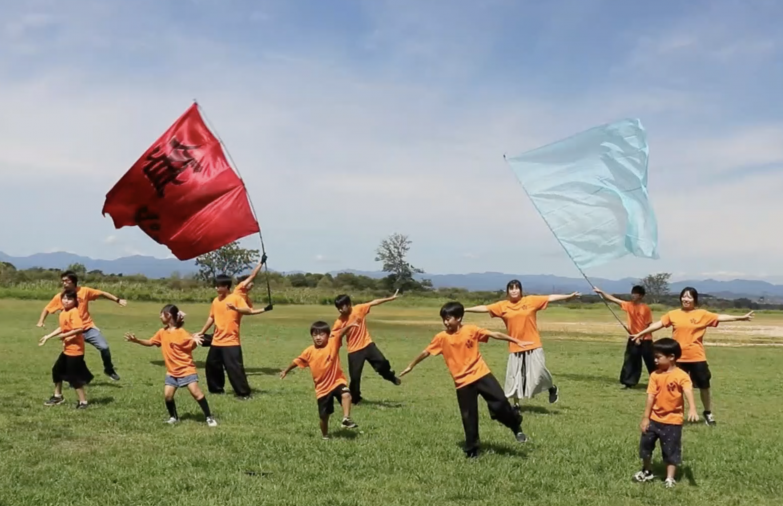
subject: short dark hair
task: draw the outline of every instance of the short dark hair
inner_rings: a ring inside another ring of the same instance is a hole
[[[464,317],[465,310],[463,305],[459,302],[454,301],[444,304],[440,310],[440,316],[443,320],[449,317],[460,318]]]
[[[215,287],[222,287],[231,288],[233,282],[231,277],[225,274],[220,274],[215,277]]]
[[[512,279],[507,283],[506,290],[507,295],[511,288],[518,288],[521,292],[522,290],[522,285],[520,281],[516,279]]]
[[[637,294],[643,297],[646,295],[646,291],[644,287],[640,285],[634,285],[631,291],[632,294]]]
[[[74,271],[69,270],[62,272],[60,275],[60,279],[65,278],[69,279],[74,285],[78,285],[78,277],[77,275]]]
[[[694,305],[698,305],[699,300],[698,302],[699,296],[698,292],[695,288],[691,287],[685,287],[681,291],[679,299],[682,300],[683,296],[688,292],[690,293],[694,301]]]
[[[680,344],[675,340],[671,338],[661,338],[653,342],[653,352],[666,356],[674,356],[675,360],[679,359],[681,357],[682,351]]]
[[[330,335],[331,329],[327,322],[321,321],[317,321],[312,324],[310,328],[310,332],[311,336],[325,333]]]
[[[184,314],[180,312],[179,308],[175,305],[169,304],[162,308],[161,313],[168,313],[174,321],[176,328],[181,328],[184,323]]]
[[[335,307],[339,309],[340,308],[346,305],[351,305],[352,303],[350,296],[346,294],[339,294],[335,299],[334,303]]]
[[[64,298],[68,298],[74,300],[75,302],[75,306],[78,307],[78,301],[77,292],[74,290],[66,290],[62,292],[61,296],[61,300]]]

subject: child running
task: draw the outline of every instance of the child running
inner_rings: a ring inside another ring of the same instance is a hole
[[[400,385],[401,381],[396,375],[389,362],[370,337],[366,324],[366,318],[372,307],[396,300],[399,291],[395,291],[394,295],[387,298],[374,300],[368,303],[353,305],[349,295],[339,295],[335,300],[335,306],[341,315],[335,320],[332,331],[337,332],[343,329],[350,322],[355,322],[359,325],[347,337],[348,362],[350,381],[349,387],[353,404],[361,403],[361,378],[365,362],[369,362],[375,371],[384,379],[396,385]]]
[[[493,332],[470,325],[462,325],[465,309],[460,302],[450,302],[441,307],[440,314],[446,330],[436,335],[430,344],[399,376],[403,376],[411,372],[416,365],[431,355],[442,355],[454,381],[466,439],[465,453],[467,458],[477,458],[479,451],[479,428],[478,395],[482,396],[487,403],[491,418],[498,421],[512,430],[518,442],[523,443],[528,440],[522,429],[522,415],[518,410],[513,409],[499,384],[484,361],[479,350],[479,343],[487,343],[489,338],[510,342],[522,347],[530,344],[498,332]]]
[[[703,415],[707,425],[714,426],[716,422],[711,410],[711,402],[710,387],[711,373],[707,362],[705,350],[703,344],[703,338],[708,327],[717,327],[720,322],[749,321],[754,317],[752,311],[742,316],[734,316],[723,314],[717,314],[698,308],[698,291],[692,287],[686,287],[681,291],[680,298],[682,308],[665,313],[660,321],[652,324],[640,332],[631,336],[632,339],[638,339],[641,335],[655,332],[665,327],[673,327],[672,337],[680,344],[682,355],[678,362],[678,367],[690,375],[694,388],[699,389],[704,410]]]
[[[196,367],[192,357],[193,350],[202,342],[198,336],[192,336],[182,328],[184,321],[185,314],[174,305],[169,304],[163,307],[160,314],[160,319],[164,326],[150,340],[140,340],[132,333],[125,334],[125,340],[148,347],[156,346],[161,348],[167,372],[165,377],[164,396],[166,406],[170,416],[166,423],[173,425],[179,422],[174,396],[178,388],[186,387],[202,409],[209,427],[216,427],[217,423],[211,413],[206,397],[199,388]]]
[[[79,315],[85,326],[83,337],[85,341],[99,350],[103,362],[105,374],[115,381],[121,380],[113,365],[109,345],[106,339],[95,325],[89,311],[89,302],[102,298],[110,300],[122,307],[127,305],[126,301],[106,292],[78,285],[78,276],[72,271],[65,271],[60,276],[64,290],[72,290],[77,294]],[[43,328],[46,316],[63,310],[61,295],[57,294],[42,311],[37,326]]]
[[[653,352],[652,335],[648,333],[636,339],[628,339],[626,346],[623,363],[620,374],[620,382],[626,390],[636,386],[641,378],[643,360],[649,375],[656,369]],[[603,291],[599,288],[594,288],[594,291],[606,300],[618,305],[627,313],[628,329],[632,335],[644,330],[653,322],[652,313],[648,305],[643,302],[646,292],[644,286],[636,285],[631,289],[631,301],[625,301],[615,297]]]
[[[63,309],[59,316],[59,327],[49,334],[40,339],[39,346],[43,346],[50,338],[59,337],[63,342],[63,351],[59,356],[52,369],[52,377],[55,387],[53,396],[45,402],[45,406],[55,406],[63,403],[62,383],[67,380],[71,387],[76,390],[78,398],[76,409],[84,409],[88,406],[84,386],[90,383],[94,377],[87,367],[84,358],[85,347],[83,334],[85,325],[79,314],[77,293],[73,290],[65,290],[59,298]]]
[[[694,422],[698,421],[694,400],[691,380],[687,373],[676,365],[682,353],[679,343],[671,338],[664,338],[654,342],[653,346],[656,369],[651,375],[647,390],[647,401],[640,427],[641,433],[639,453],[643,463],[643,469],[634,475],[636,482],[646,482],[654,479],[651,463],[656,441],[660,441],[661,451],[666,470],[665,487],[670,488],[675,487],[675,474],[677,466],[681,464],[682,431],[684,408],[683,397],[687,398],[689,408],[688,421]]]
[[[506,290],[508,299],[486,306],[477,306],[465,309],[465,312],[478,313],[489,313],[492,318],[502,318],[509,334],[516,339],[528,341],[527,346],[520,346],[511,341],[509,351],[504,389],[506,397],[514,400],[515,407],[518,411],[520,399],[529,399],[544,391],[548,391],[550,404],[559,401],[559,390],[546,366],[544,353],[540,336],[537,326],[537,312],[546,309],[550,302],[569,300],[580,296],[576,291],[569,295],[523,296],[521,281],[515,279],[508,282]]]
[[[313,345],[307,348],[284,370],[280,374],[280,378],[284,379],[290,371],[297,367],[302,368],[309,367],[314,383],[319,413],[321,434],[324,440],[329,439],[328,430],[328,422],[330,417],[334,412],[334,401],[339,401],[343,410],[342,428],[358,428],[357,424],[350,419],[351,401],[351,395],[347,386],[347,382],[340,365],[339,351],[345,333],[360,325],[355,322],[346,326],[339,332],[331,332],[328,323],[321,321],[317,321],[310,327],[310,333],[313,340]]]

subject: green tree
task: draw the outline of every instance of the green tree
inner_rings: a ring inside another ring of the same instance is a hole
[[[243,248],[235,241],[219,249],[198,257],[195,262],[199,269],[197,277],[206,283],[211,283],[218,274],[225,274],[234,277],[250,269],[259,261],[260,255],[259,251],[254,249],[247,249]]]
[[[407,260],[407,256],[412,242],[406,235],[395,233],[382,241],[376,251],[376,256],[375,261],[382,262],[382,271],[391,274],[385,278],[381,284],[393,289],[406,290],[421,290],[424,286],[413,278],[414,274],[419,274],[424,273],[424,271],[411,265]]]
[[[86,266],[80,263],[73,263],[68,266],[66,270],[71,271],[75,273],[80,276],[83,276],[87,274],[87,270]]]
[[[640,280],[639,284],[641,284],[645,289],[647,298],[649,298],[651,302],[656,303],[660,302],[665,296],[669,294],[670,290],[669,280],[671,276],[671,273],[658,273],[656,274],[651,274]]]

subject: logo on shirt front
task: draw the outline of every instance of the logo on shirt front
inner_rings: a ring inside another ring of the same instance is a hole
[[[471,348],[474,346],[474,342],[472,340],[468,340],[467,342],[466,340],[466,347],[470,349]]]
[[[696,322],[699,321],[695,318],[690,318],[689,322],[694,325],[698,323]]]
[[[667,390],[671,393],[677,391],[677,383],[672,382],[667,384]]]

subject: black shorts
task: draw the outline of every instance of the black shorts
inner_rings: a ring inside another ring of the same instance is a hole
[[[639,455],[641,459],[651,459],[655,448],[656,441],[660,440],[661,449],[663,461],[667,464],[678,465],[681,463],[682,435],[682,425],[665,424],[651,420],[647,432],[641,435],[639,449]]]
[[[684,371],[690,376],[694,388],[699,389],[709,389],[710,385],[711,373],[707,361],[701,362],[677,362],[677,366]]]
[[[349,392],[347,385],[340,385],[333,390],[328,394],[317,399],[320,418],[325,418],[334,413],[334,401],[341,402],[342,393]]]
[[[91,382],[94,377],[87,367],[83,356],[68,356],[63,353],[61,353],[54,365],[52,369],[52,379],[54,383],[58,383],[67,381],[73,389],[80,388]]]

